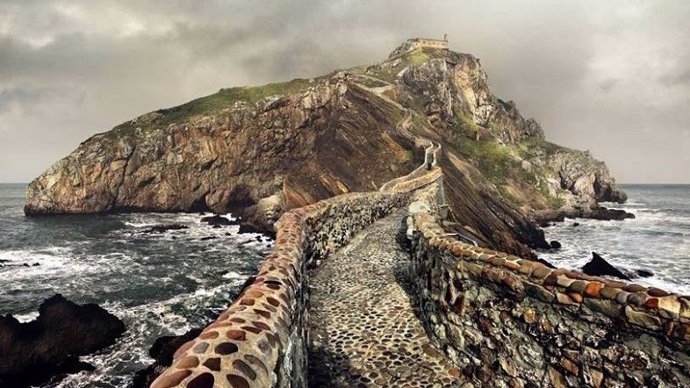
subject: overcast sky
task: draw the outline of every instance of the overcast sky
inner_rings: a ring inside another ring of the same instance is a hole
[[[225,87],[260,84],[327,73],[337,68],[379,62],[402,40],[415,36],[441,37],[447,32],[452,50],[478,55],[489,75],[495,95],[516,101],[521,112],[541,122],[550,141],[589,151],[607,163],[619,182],[690,182],[690,1],[449,1],[349,1],[339,0],[317,1],[86,0],[80,1],[0,0],[0,182],[27,182],[90,136],[147,111],[173,106]]]

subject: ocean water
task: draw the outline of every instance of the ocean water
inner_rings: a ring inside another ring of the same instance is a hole
[[[562,250],[551,252],[538,252],[539,257],[547,260],[557,266],[578,270],[592,258],[591,252],[596,252],[616,267],[629,270],[642,269],[651,270],[655,275],[651,277],[633,279],[639,284],[656,287],[690,296],[690,185],[621,185],[630,198],[626,204],[602,204],[607,207],[622,209],[635,214],[637,218],[620,221],[603,221],[576,219],[566,221],[544,229],[547,241],[556,240],[562,244]],[[573,226],[574,222],[580,223],[578,227]]]
[[[97,303],[125,322],[128,331],[115,344],[106,350],[81,358],[97,367],[95,371],[70,375],[59,383],[49,384],[45,387],[125,387],[130,383],[133,373],[152,363],[147,350],[160,335],[181,334],[198,325],[208,323],[227,306],[248,277],[255,274],[261,258],[270,251],[272,244],[267,238],[256,234],[238,234],[238,225],[215,229],[199,220],[203,216],[196,214],[153,214],[92,215],[25,218],[23,212],[26,184],[0,184],[0,315],[11,314],[24,321],[36,318],[38,304],[58,292],[76,303]],[[189,229],[170,231],[160,234],[147,234],[142,231],[154,225],[171,223],[185,224]]]
[[[96,371],[70,375],[62,381],[44,387],[127,387],[134,373],[151,363],[147,350],[159,336],[183,333],[196,325],[208,322],[225,308],[248,277],[254,274],[262,257],[270,251],[273,244],[264,237],[260,243],[256,234],[239,235],[237,226],[215,229],[200,222],[201,216],[196,214],[138,214],[63,216],[39,218],[25,218],[22,211],[26,186],[21,184],[0,184],[0,314],[13,314],[21,320],[34,319],[39,303],[57,292],[78,303],[97,303],[124,321],[128,330],[116,344],[105,350],[81,359],[96,366]],[[654,277],[635,279],[640,283],[690,295],[690,185],[625,185],[624,189],[631,199],[625,205],[605,204],[610,207],[624,209],[635,214],[637,219],[620,221],[570,220],[545,228],[547,240],[558,240],[564,246],[559,251],[539,252],[539,256],[558,266],[579,270],[590,258],[593,250],[616,266],[625,269],[648,269],[655,273]],[[147,235],[143,230],[154,225],[180,222],[190,228]]]

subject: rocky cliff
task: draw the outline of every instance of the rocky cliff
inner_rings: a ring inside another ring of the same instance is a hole
[[[444,152],[440,159],[446,178],[446,193],[451,207],[453,223],[447,226],[471,235],[483,245],[529,257],[533,247],[547,247],[542,234],[533,220],[555,218],[567,214],[593,215],[600,201],[625,201],[625,194],[619,190],[604,164],[585,153],[546,143],[542,129],[535,120],[522,118],[514,103],[504,101],[491,94],[488,78],[476,57],[451,51],[400,46],[382,63],[339,71],[326,76],[258,87],[222,89],[217,93],[180,106],[149,113],[86,140],[73,153],[56,163],[29,185],[25,210],[27,215],[136,211],[233,211],[257,226],[268,228],[284,211],[344,192],[373,190],[388,180],[412,170],[421,160],[423,152],[415,147],[415,139],[424,137],[442,144]]]

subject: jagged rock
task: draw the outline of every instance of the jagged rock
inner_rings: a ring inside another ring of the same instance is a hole
[[[202,217],[201,222],[207,223],[212,226],[217,226],[215,225],[224,226],[237,225],[241,222],[237,220],[231,220],[225,217],[223,217],[219,215],[213,215],[215,216]]]
[[[599,201],[623,203],[627,200],[627,196],[623,191],[619,189],[604,163],[600,161],[593,159],[588,152],[583,152],[571,150],[568,152],[557,152],[546,160],[552,169],[558,173],[560,188],[567,190],[574,195],[581,201],[583,200],[591,204]]]
[[[58,294],[46,300],[39,306],[39,317],[29,323],[21,323],[10,315],[0,318],[0,387],[23,387],[40,384],[57,375],[93,369],[90,365],[79,361],[79,356],[88,354],[111,345],[125,330],[125,326],[119,319],[95,304],[76,305]]]
[[[594,252],[592,252],[593,257],[591,261],[585,264],[582,269],[584,273],[593,276],[610,276],[626,280],[630,280],[630,278],[622,272],[614,267],[601,257],[601,256]]]
[[[643,277],[650,277],[654,276],[654,273],[652,271],[643,269],[639,269],[635,270],[635,272],[638,276]]]
[[[231,212],[259,231],[271,232],[273,224],[285,211],[345,192],[375,190],[390,179],[407,174],[422,162],[422,152],[415,147],[415,138],[432,138],[444,147],[437,164],[444,168],[445,193],[453,220],[471,233],[480,244],[524,257],[534,257],[531,248],[550,248],[542,232],[532,220],[553,221],[539,212],[547,212],[561,220],[568,214],[601,217],[609,213],[594,211],[599,201],[624,201],[625,195],[616,185],[605,165],[585,153],[546,143],[542,129],[534,119],[522,117],[513,101],[504,101],[492,94],[487,75],[476,57],[447,50],[415,49],[404,45],[382,63],[309,80],[301,79],[261,87],[221,89],[218,93],[175,107],[146,114],[88,139],[71,154],[53,165],[27,187],[26,215],[136,211]]]
[[[598,207],[591,210],[591,214],[587,217],[590,218],[600,220],[619,220],[630,219],[635,218],[635,215],[627,212],[623,210],[615,209],[610,209],[603,207]]]
[[[179,336],[162,336],[157,339],[149,350],[149,355],[156,361],[144,369],[136,372],[130,385],[129,388],[148,388],[151,384],[165,369],[171,365],[174,353],[183,344],[195,338],[201,333],[202,329],[198,328],[194,328]]]
[[[164,224],[162,225],[156,225],[147,229],[143,230],[142,233],[161,233],[172,230],[181,230],[188,229],[188,226],[180,224]]]
[[[251,224],[245,223],[240,225],[240,228],[238,232],[239,234],[260,233],[262,233],[262,230]]]

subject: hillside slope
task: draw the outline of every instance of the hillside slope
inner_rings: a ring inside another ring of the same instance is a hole
[[[268,228],[286,210],[345,192],[374,190],[386,181],[409,172],[421,161],[422,151],[415,148],[414,138],[426,137],[444,145],[441,162],[446,178],[446,193],[451,206],[453,223],[448,226],[472,235],[485,246],[531,257],[531,248],[548,246],[534,221],[573,215],[609,217],[598,205],[599,201],[625,201],[625,195],[616,185],[605,165],[585,153],[546,143],[543,132],[536,120],[523,118],[513,104],[491,95],[487,76],[476,57],[445,50],[410,48],[403,45],[379,64],[340,71],[327,76],[259,87],[223,89],[217,93],[174,108],[148,113],[85,141],[70,155],[56,163],[29,185],[25,210],[26,215],[136,211],[233,211],[259,227]]]

